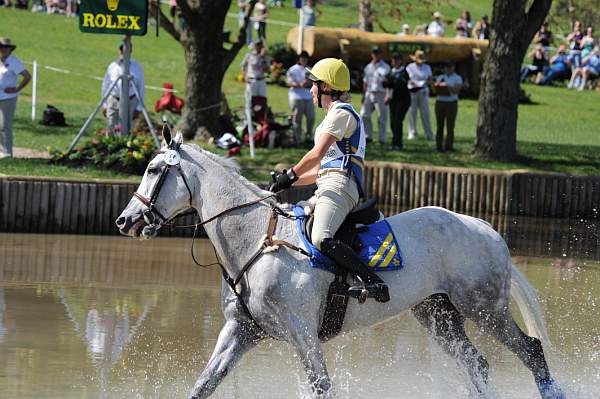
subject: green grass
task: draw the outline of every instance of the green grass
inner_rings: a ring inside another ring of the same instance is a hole
[[[390,152],[376,144],[368,146],[367,159],[439,165],[510,169],[515,168],[586,174],[600,174],[600,142],[598,137],[600,116],[596,109],[600,94],[596,92],[574,92],[559,88],[526,85],[525,89],[536,104],[519,106],[518,147],[521,158],[515,162],[507,163],[481,161],[471,155],[475,136],[477,100],[461,100],[456,129],[456,153],[444,154],[435,153],[433,143],[420,140],[406,143],[404,152]],[[39,68],[38,99],[38,121],[45,103],[55,105],[65,113],[69,126],[64,128],[49,128],[31,121],[31,85],[26,88],[19,99],[14,128],[14,145],[43,151],[49,146],[65,149],[100,99],[101,82],[90,77],[102,77],[109,62],[115,58],[120,36],[79,33],[76,19],[53,15],[46,15],[1,8],[0,15],[4,36],[10,37],[18,46],[15,55],[24,61],[38,60],[40,64],[66,69],[84,75],[64,74],[43,68]],[[146,85],[160,86],[165,82],[172,82],[179,91],[183,88],[185,69],[182,47],[163,31],[156,38],[153,25],[149,27],[147,36],[133,38],[134,56],[145,68]],[[396,31],[404,21],[413,25],[429,21],[432,10],[439,8],[448,20],[454,20],[464,8],[470,9],[475,20],[483,13],[491,14],[491,0],[453,0],[428,9],[416,4],[400,23],[385,14],[381,23],[389,30]],[[265,178],[264,172],[279,162],[290,163],[297,161],[305,150],[301,149],[279,150],[258,149],[255,160],[249,160],[248,151],[245,147],[241,161],[251,177]],[[90,168],[81,170],[47,165],[45,161],[0,161],[0,173],[65,176],[95,176]],[[322,7],[318,25],[344,27],[356,22],[357,1],[330,0]],[[244,85],[235,81],[244,49],[228,70],[222,87],[231,106],[236,109],[242,106]],[[286,87],[268,86],[269,102],[275,112],[289,113]],[[267,29],[269,43],[285,40],[289,27],[270,23]],[[272,19],[296,23],[298,18],[296,10],[289,8],[272,9]],[[151,109],[161,95],[160,91],[146,90],[146,106]],[[85,135],[90,138],[95,130],[104,126],[104,119],[98,115]],[[226,29],[237,32],[237,18],[227,17]],[[359,109],[359,95],[354,95],[353,104]],[[318,122],[323,118],[323,111],[317,111]],[[236,14],[237,8],[234,2],[231,12]],[[98,171],[112,177],[118,177],[112,173]]]

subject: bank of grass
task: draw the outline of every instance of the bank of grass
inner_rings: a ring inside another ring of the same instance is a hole
[[[76,19],[62,16],[38,14],[2,8],[0,12],[4,36],[10,37],[19,45],[16,54],[23,62],[37,59],[40,64],[68,70],[82,75],[61,73],[45,68],[39,68],[37,121],[31,122],[31,84],[20,96],[14,127],[14,145],[45,151],[47,147],[66,148],[100,98],[100,82],[92,77],[102,77],[107,65],[116,55],[120,36],[83,34],[78,31]],[[456,152],[441,154],[434,151],[434,144],[421,139],[405,143],[405,151],[392,152],[378,144],[368,145],[368,159],[450,166],[545,170],[578,174],[600,174],[600,115],[596,109],[600,94],[595,92],[575,92],[560,88],[525,85],[535,105],[522,105],[519,109],[518,149],[522,158],[510,163],[481,161],[471,155],[475,138],[477,104],[475,100],[461,100],[456,130]],[[147,36],[133,38],[134,57],[145,67],[146,85],[160,86],[165,82],[172,82],[179,91],[183,88],[185,69],[182,47],[163,31],[156,38],[152,25]],[[304,149],[257,149],[257,157],[252,161],[248,155],[248,149],[244,147],[241,162],[251,177],[266,178],[264,172],[279,162],[292,163],[302,155]],[[92,169],[74,169],[49,165],[44,161],[1,160],[0,173],[66,176],[93,176]],[[322,14],[317,23],[321,26],[348,26],[356,21],[356,0],[346,2],[330,1],[321,7]],[[226,73],[223,88],[233,109],[242,106],[244,85],[235,80],[244,49]],[[485,12],[490,13],[491,1],[457,0],[439,7],[449,20],[455,19],[463,8],[469,8],[476,18]],[[69,128],[50,128],[40,125],[41,109],[46,104],[54,105],[65,112]],[[289,113],[286,87],[268,86],[269,102],[275,112]],[[267,32],[269,43],[284,41],[289,27],[270,23]],[[429,19],[430,10],[416,5],[406,19],[411,26]],[[293,23],[297,21],[297,12],[290,8],[272,9],[272,18]],[[146,105],[150,110],[161,95],[160,91],[146,90]],[[104,126],[104,119],[97,115],[84,139],[89,139],[95,130]],[[227,17],[226,28],[235,32],[237,28],[236,17]],[[382,22],[389,29],[400,25],[385,15]],[[112,172],[97,171],[107,177],[120,177]],[[358,109],[360,96],[355,94],[352,101]],[[323,111],[317,111],[317,121],[322,119]],[[235,4],[230,12],[237,12]]]

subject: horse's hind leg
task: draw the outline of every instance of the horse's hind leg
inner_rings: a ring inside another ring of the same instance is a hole
[[[466,369],[474,386],[481,396],[487,391],[488,364],[485,358],[475,347],[465,333],[464,325],[465,319],[453,305],[446,294],[434,294],[412,308],[412,312],[419,322],[424,326],[446,353],[456,359],[458,363]]]
[[[507,311],[501,314],[484,318],[476,322],[486,331],[490,333],[510,350],[518,356],[519,358],[532,373],[539,391],[543,399],[564,399],[565,395],[556,382],[552,379],[544,354],[541,342],[538,338],[527,336],[517,325],[509,311]]]
[[[259,334],[253,326],[248,324],[242,324],[236,320],[227,320],[220,333],[214,350],[208,363],[199,379],[198,379],[190,396],[190,399],[197,399],[206,398],[212,394],[219,384],[232,369],[245,352],[258,344],[261,339]]]

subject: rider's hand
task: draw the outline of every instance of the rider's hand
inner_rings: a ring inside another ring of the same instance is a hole
[[[289,170],[283,170],[282,173],[276,176],[275,181],[270,187],[269,190],[272,192],[276,192],[290,188],[294,182],[298,180],[298,176],[295,173],[291,167]]]

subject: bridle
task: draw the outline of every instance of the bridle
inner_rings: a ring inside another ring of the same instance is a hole
[[[199,266],[205,267],[218,264],[222,271],[223,277],[237,298],[238,302],[249,319],[262,335],[268,335],[258,323],[251,313],[242,297],[242,292],[238,291],[237,286],[245,274],[265,251],[269,247],[282,245],[308,256],[306,251],[287,242],[274,237],[278,217],[294,218],[273,204],[267,204],[272,210],[266,237],[259,248],[243,266],[237,276],[231,276],[220,261],[216,252],[217,262],[205,265],[199,263],[194,254],[194,242],[198,228],[216,219],[234,211],[257,204],[277,195],[277,193],[272,193],[268,195],[227,209],[205,220],[192,225],[173,226],[183,228],[193,227],[194,231],[191,250],[192,259]],[[165,217],[156,207],[156,202],[165,181],[172,169],[181,176],[189,195],[189,208],[193,209],[193,196],[192,191],[184,174],[181,169],[181,157],[179,153],[179,145],[171,141],[169,149],[160,151],[164,156],[166,166],[162,169],[158,180],[153,188],[149,198],[137,192],[133,192],[133,197],[137,199],[148,208],[142,212],[145,221],[154,234],[158,228],[172,221],[177,215],[170,218]]]
[[[153,188],[149,198],[148,198],[136,191],[132,195],[148,208],[148,209],[143,212],[144,221],[149,225],[159,227],[169,222],[170,219],[166,218],[156,207],[156,201],[167,177],[170,171],[175,170],[181,177],[189,194],[189,208],[192,208],[192,192],[188,182],[181,169],[181,157],[177,148],[175,149],[170,149],[158,152],[164,154],[164,158],[166,165],[161,171],[158,181]]]

